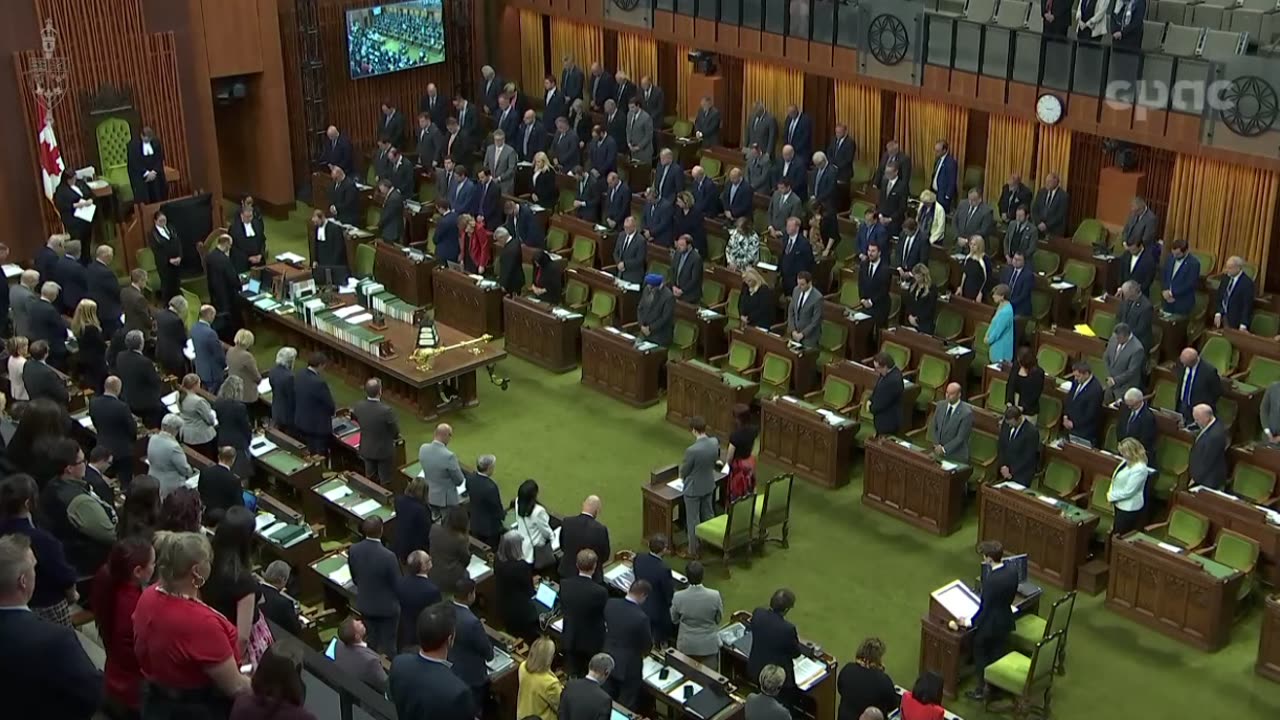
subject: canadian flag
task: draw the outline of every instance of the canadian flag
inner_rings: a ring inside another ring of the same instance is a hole
[[[52,202],[55,190],[60,182],[61,175],[65,168],[60,152],[53,126],[53,117],[49,108],[42,102],[38,104],[39,110],[38,144],[39,158],[45,195]]]

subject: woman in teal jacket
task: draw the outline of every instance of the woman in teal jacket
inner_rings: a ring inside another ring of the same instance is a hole
[[[992,298],[997,307],[991,322],[985,338],[989,348],[989,358],[991,363],[1006,362],[1012,362],[1014,350],[1014,315],[1012,305],[1007,299],[1011,288],[1006,284],[999,284],[992,291]]]

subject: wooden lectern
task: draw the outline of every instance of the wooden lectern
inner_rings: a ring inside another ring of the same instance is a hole
[[[1130,213],[1132,199],[1137,196],[1146,197],[1146,182],[1145,173],[1134,171],[1125,171],[1117,167],[1102,168],[1100,173],[1096,214],[1096,218],[1105,225],[1119,228],[1124,226]]]
[[[723,75],[703,75],[695,72],[690,76],[688,86],[688,95],[685,100],[681,119],[692,120],[697,114],[700,101],[704,97],[711,97],[714,107],[721,108],[726,107],[727,99],[727,83]]]

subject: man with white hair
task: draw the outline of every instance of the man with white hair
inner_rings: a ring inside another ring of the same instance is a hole
[[[162,498],[183,485],[186,480],[194,474],[181,444],[178,439],[184,423],[180,415],[169,413],[163,416],[159,425],[159,432],[152,434],[148,441],[147,452],[148,474],[158,479]]]
[[[288,433],[293,426],[295,398],[294,393],[294,374],[293,367],[297,357],[297,349],[285,345],[277,351],[275,363],[268,373],[268,380],[272,395],[272,425]]]
[[[674,152],[669,148],[665,148],[659,152],[659,165],[654,170],[654,181],[653,185],[660,199],[673,200],[677,194],[683,190],[683,168],[674,159]]]
[[[1214,489],[1221,489],[1226,484],[1227,472],[1225,458],[1229,443],[1228,431],[1225,425],[1217,421],[1213,407],[1207,404],[1195,405],[1192,413],[1195,424],[1199,429],[1191,448],[1188,466],[1188,475],[1192,486],[1201,485]]]
[[[502,92],[504,85],[502,78],[497,75],[493,67],[485,64],[481,69],[481,78],[477,94],[485,112],[489,114],[493,113],[497,107],[497,98]]]
[[[1150,300],[1142,291],[1139,283],[1134,280],[1127,280],[1120,286],[1118,295],[1119,307],[1116,317],[1117,323],[1124,323],[1130,327],[1135,337],[1141,342],[1143,347],[1150,350],[1153,342],[1153,325],[1154,309]]]
[[[195,356],[195,368],[205,389],[215,394],[227,374],[227,367],[225,350],[212,325],[217,314],[216,307],[207,304],[200,307],[197,322],[191,327],[191,339]]]
[[[131,411],[142,419],[147,428],[158,428],[167,410],[161,398],[167,391],[153,362],[142,354],[144,336],[139,330],[128,331],[125,337],[125,351],[118,356],[116,362],[116,370],[122,384],[122,394]]]
[[[780,155],[774,166],[772,177],[775,184],[784,179],[788,181],[790,187],[800,198],[802,203],[807,201],[807,183],[805,163],[800,159],[795,148],[790,145],[784,145]]]
[[[68,325],[67,321],[55,304],[62,288],[56,282],[48,281],[41,287],[39,300],[29,305],[29,341],[45,340],[49,346],[49,364],[63,372],[67,371],[67,352],[66,344]]]
[[[1217,291],[1214,323],[1215,327],[1236,329],[1247,332],[1251,320],[1255,291],[1255,284],[1252,278],[1246,273],[1244,259],[1238,256],[1232,256],[1226,261]]]
[[[785,683],[787,675],[783,668],[774,664],[768,664],[762,669],[758,677],[760,693],[752,693],[748,695],[745,707],[745,720],[791,720],[791,712],[777,699]]]
[[[29,269],[22,272],[18,284],[11,286],[9,293],[9,302],[13,317],[15,336],[24,336],[30,338],[30,305],[39,301],[35,289],[40,279],[40,273],[35,270]]]
[[[962,388],[960,384],[952,382],[945,387],[945,398],[937,403],[929,425],[930,433],[934,441],[933,450],[934,454],[943,459],[957,463],[968,464],[970,455],[970,439],[973,427],[973,414],[971,406],[962,399]]]
[[[341,134],[336,126],[330,125],[326,131],[326,141],[320,157],[321,165],[325,167],[339,167],[346,173],[351,173],[354,167],[352,147],[350,142],[345,136]]]
[[[121,317],[123,312],[120,285],[113,268],[114,250],[110,245],[102,245],[97,248],[94,262],[90,263],[86,270],[87,296],[98,304],[98,315],[104,336],[111,337],[122,324]],[[41,276],[48,280],[50,276]]]
[[[834,210],[832,204],[835,198],[835,193],[837,185],[837,174],[828,161],[827,155],[821,151],[813,153],[812,160],[814,167],[812,199]]]
[[[69,235],[58,233],[50,236],[43,247],[38,250],[33,259],[33,267],[39,274],[40,278],[46,281],[54,280],[54,273],[57,262],[65,253],[65,242],[70,239]]]
[[[1127,438],[1135,438],[1146,450],[1149,466],[1155,467],[1156,455],[1157,428],[1156,419],[1141,390],[1135,387],[1124,391],[1123,398],[1124,407],[1120,408],[1117,419],[1116,432],[1117,443]]]
[[[448,446],[454,432],[450,425],[441,422],[435,429],[432,441],[421,445],[418,455],[424,478],[428,487],[428,502],[435,520],[439,522],[447,508],[460,504],[458,488],[463,487],[466,480],[456,456]]]
[[[169,299],[167,306],[155,313],[156,341],[156,359],[165,373],[181,377],[188,372],[188,361],[185,355],[185,346],[189,337],[185,322],[190,306],[184,296],[176,295]],[[118,335],[112,341],[114,354],[111,359],[113,366],[115,358],[123,348],[119,347],[123,343],[117,341]]]
[[[260,605],[263,614],[270,621],[296,636],[300,635],[302,629],[299,617],[299,609],[296,601],[284,594],[292,572],[288,563],[282,560],[273,560],[262,573],[262,580],[259,584],[262,599]]]
[[[499,541],[505,530],[503,523],[507,508],[503,505],[499,487],[492,477],[496,464],[496,457],[492,454],[484,454],[477,458],[475,472],[466,473],[466,492],[469,499],[470,534],[496,550]]]
[[[504,291],[510,295],[518,295],[523,288],[525,281],[522,264],[522,243],[504,225],[495,230],[493,236],[494,240],[500,247],[498,255],[498,280]]]

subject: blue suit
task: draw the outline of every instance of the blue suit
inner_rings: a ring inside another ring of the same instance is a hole
[[[795,118],[786,118],[783,122],[783,133],[784,143],[792,146],[796,154],[796,159],[800,160],[802,164],[807,165],[813,149],[813,122],[810,116],[802,112]]]
[[[441,216],[437,224],[434,237],[435,253],[437,259],[442,262],[457,262],[460,254],[460,231],[458,225],[458,213],[452,210]]]
[[[660,199],[656,201],[645,205],[642,219],[641,228],[649,233],[651,241],[666,247],[671,247],[673,243],[674,215],[674,206],[668,201]]]
[[[683,190],[684,172],[682,167],[674,161],[668,165],[664,166],[660,164],[654,169],[653,187],[657,190],[659,198],[666,199],[673,199],[679,192]]]
[[[1010,295],[1008,299],[1013,308],[1014,316],[1030,317],[1032,313],[1032,293],[1035,284],[1034,277],[1034,270],[1024,267],[1018,275],[1016,284],[1013,279],[1015,269],[1011,266],[1007,265],[1001,270],[999,282],[1010,286]]]
[[[195,355],[196,371],[206,389],[215,392],[225,376],[226,368],[225,351],[215,330],[207,323],[198,320],[191,328],[191,339]]]
[[[859,255],[865,255],[870,245],[877,245],[881,250],[882,256],[887,257],[890,249],[890,240],[887,228],[877,220],[870,223],[863,222],[859,227],[856,238]],[[917,238],[927,244],[927,237]]]
[[[1188,253],[1181,258],[1181,264],[1175,275],[1174,268],[1179,260],[1171,256],[1166,263],[1162,275],[1162,284],[1164,289],[1171,292],[1174,298],[1172,302],[1165,301],[1164,308],[1166,312],[1177,315],[1188,315],[1194,310],[1195,296],[1195,291],[1200,274],[1200,263],[1196,257]]]
[[[618,228],[620,229],[626,217],[630,215],[632,194],[628,185],[622,181],[614,188],[604,187],[604,211],[606,219],[614,220]]]
[[[617,162],[617,142],[611,137],[606,135],[602,141],[594,140],[588,145],[590,166],[602,177],[606,177],[608,173],[616,170]]]
[[[933,173],[930,178],[932,189],[936,192],[938,202],[949,212],[953,209],[957,191],[958,170],[955,158],[949,152],[940,158],[935,160]]]
[[[305,439],[309,448],[315,452],[323,452],[327,447],[328,438],[332,435],[332,420],[336,407],[332,394],[325,380],[314,369],[307,367],[296,373],[294,385],[295,406],[294,421],[295,426]]]
[[[452,188],[450,198],[452,208],[457,212],[474,214],[478,211],[479,201],[479,195],[476,184],[471,179],[466,179]]]
[[[740,181],[735,191],[732,183],[726,183],[720,201],[724,209],[729,211],[734,219],[751,215],[753,210],[753,191],[745,179]]]
[[[837,169],[829,162],[825,167],[815,170],[814,176],[813,199],[830,207],[830,203],[833,199],[837,184]]]
[[[543,247],[545,243],[543,230],[534,213],[527,204],[519,204],[514,218],[507,218],[507,226],[509,231],[521,240],[524,245],[537,248]]]
[[[56,261],[53,271],[53,278],[42,277],[46,280],[54,280],[61,286],[62,291],[58,299],[59,305],[65,314],[72,314],[79,302],[88,295],[86,268],[75,258],[68,255],[64,255]],[[118,322],[118,316],[114,319]]]
[[[787,237],[783,236],[783,247],[784,251],[779,266],[784,294],[788,296],[792,294],[796,286],[798,272],[805,271],[812,272],[815,265],[815,261],[812,249],[808,240],[803,234],[799,234],[788,252],[787,245],[790,241]]]

